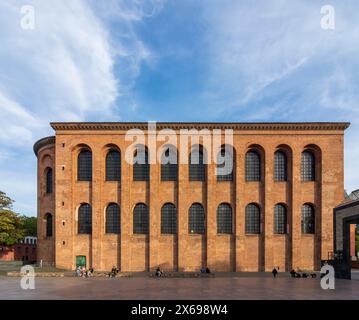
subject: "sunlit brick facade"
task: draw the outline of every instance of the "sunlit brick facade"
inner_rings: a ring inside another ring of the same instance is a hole
[[[157,132],[170,128],[178,138],[181,129],[212,130],[233,130],[233,172],[230,179],[218,179],[216,172],[217,164],[213,162],[204,165],[205,175],[203,181],[190,180],[189,164],[178,162],[174,181],[165,181],[160,162],[149,164],[148,181],[137,181],[134,166],[125,160],[126,149],[134,142],[124,140],[128,130],[136,128],[144,131],[149,158],[154,155],[148,140],[148,123],[51,123],[57,135],[39,140],[34,147],[38,160],[38,260],[62,268],[73,269],[82,261],[98,270],[109,270],[115,265],[123,271],[148,271],[160,266],[163,270],[196,271],[205,265],[214,271],[268,271],[279,266],[281,271],[295,269],[309,270],[318,269],[321,259],[326,259],[333,248],[333,208],[343,201],[343,158],[344,130],[348,127],[348,123],[157,123]],[[91,160],[90,181],[80,181],[79,162]],[[155,151],[161,154],[169,143],[156,140]],[[143,213],[148,214],[147,227]],[[194,221],[188,216],[191,209]],[[110,181],[108,171],[115,178]],[[182,145],[176,145],[179,154]],[[191,144],[185,147],[191,152]],[[108,158],[110,150],[115,152]],[[108,162],[113,161],[111,170]],[[207,151],[203,143],[203,153]],[[117,166],[120,172],[116,177]]]

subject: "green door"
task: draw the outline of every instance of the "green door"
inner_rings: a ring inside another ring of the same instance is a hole
[[[76,256],[76,268],[79,267],[85,267],[86,269],[86,256]]]

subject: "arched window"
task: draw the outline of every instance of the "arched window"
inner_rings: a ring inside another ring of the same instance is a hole
[[[91,181],[92,179],[92,152],[88,150],[84,150],[79,153],[78,158],[78,180],[81,181]]]
[[[246,206],[245,213],[245,228],[246,234],[259,234],[260,232],[260,210],[258,205],[254,204],[250,204]]]
[[[315,181],[315,159],[314,154],[310,151],[304,151],[302,154],[302,181]]]
[[[173,147],[169,147],[167,148],[166,148],[162,155],[161,160],[161,180],[164,181],[177,181],[178,170],[177,159],[177,150]]]
[[[150,169],[148,156],[148,152],[145,147],[146,146],[140,145],[142,146],[138,146],[136,150],[134,155],[135,159],[134,158],[133,173],[133,180],[136,181],[149,181]]]
[[[274,208],[274,233],[277,234],[286,234],[287,232],[287,210],[285,206],[281,204],[277,204]]]
[[[204,162],[203,149],[202,147],[198,147],[191,152],[189,162],[189,180],[192,181],[204,181],[206,180],[206,176],[205,171],[206,171],[206,167]]]
[[[47,168],[46,173],[46,193],[48,194],[52,193],[53,179],[53,173],[52,168]]]
[[[232,223],[233,225],[232,209],[230,205],[228,204],[223,203],[218,206],[217,211],[217,233],[220,234],[233,234]]]
[[[149,230],[149,213],[148,208],[145,204],[141,203],[136,205],[134,209],[133,220],[133,233],[136,234],[148,234]]]
[[[81,204],[78,211],[78,233],[81,234],[91,234],[92,232],[92,209],[91,205],[87,204]]]
[[[203,206],[201,204],[195,203],[194,205],[193,203],[189,210],[189,233],[192,234],[204,234],[205,232],[205,214]]]
[[[53,235],[53,219],[52,214],[48,213],[46,215],[46,237],[52,237]]]
[[[107,153],[106,158],[106,181],[120,181],[121,179],[121,156],[119,151],[115,150],[111,150]]]
[[[227,147],[222,147],[220,152],[217,157],[217,181],[233,181],[233,169],[234,165],[233,156],[233,148],[228,147],[226,146]]]
[[[120,208],[116,203],[112,203],[107,206],[106,211],[106,233],[111,234],[119,234],[120,232]]]
[[[302,207],[302,222],[301,220],[302,232],[304,234],[314,234],[315,232],[315,212],[313,206],[309,204],[304,204]]]
[[[245,167],[246,181],[260,181],[261,179],[261,162],[259,154],[255,151],[251,151],[247,152],[245,159]]]
[[[287,181],[287,157],[285,153],[281,151],[276,151],[274,157],[274,180],[277,181]]]
[[[161,212],[161,233],[164,234],[176,234],[177,232],[177,210],[174,204],[169,203],[162,205]]]

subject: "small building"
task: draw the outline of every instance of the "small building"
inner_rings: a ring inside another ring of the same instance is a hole
[[[0,246],[0,261],[23,261],[29,263],[36,263],[37,255],[37,237],[26,237],[18,243],[11,246]]]

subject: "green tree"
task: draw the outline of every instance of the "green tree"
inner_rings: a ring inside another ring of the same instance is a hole
[[[24,236],[31,236],[36,237],[37,235],[37,218],[35,217],[21,216],[22,225],[24,230]]]
[[[24,230],[22,221],[20,217],[16,213],[12,211],[12,206],[14,202],[11,198],[7,196],[4,192],[0,191],[0,243],[7,245],[12,245],[20,240],[24,238]]]

